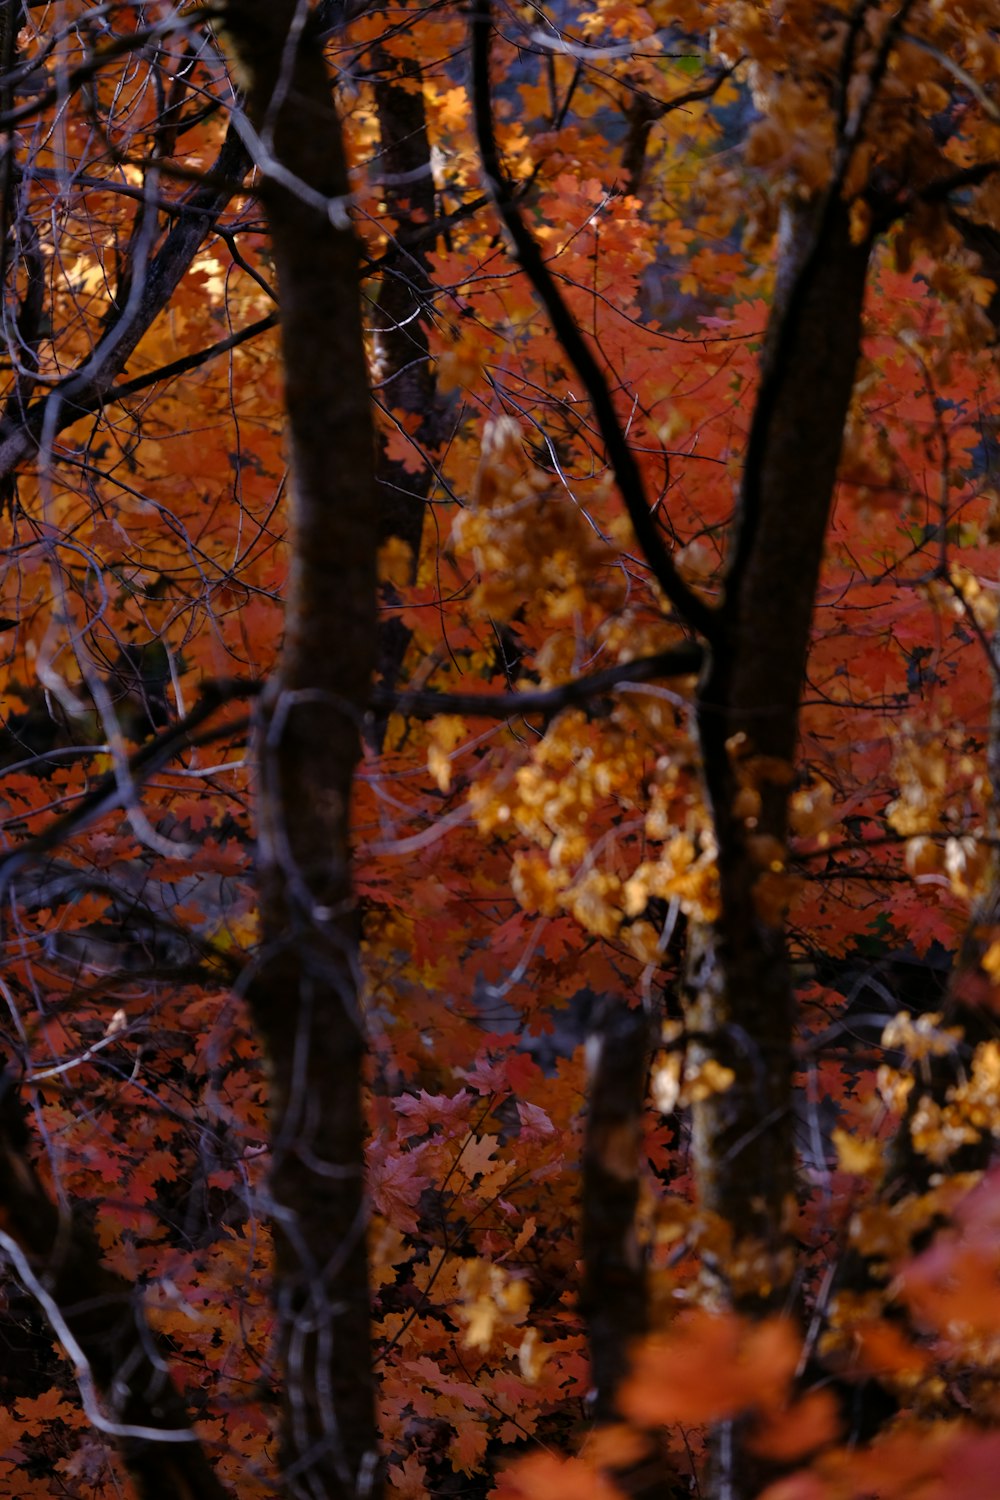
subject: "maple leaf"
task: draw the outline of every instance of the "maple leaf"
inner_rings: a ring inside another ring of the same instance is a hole
[[[997,1280],[997,1247],[1000,1240],[1000,1177],[993,1171],[960,1202],[955,1211],[956,1227],[939,1233],[930,1247],[899,1270],[899,1284],[903,1297],[926,1324],[956,1337],[960,1328],[993,1335],[1000,1326],[1000,1285]]]
[[[464,1262],[459,1272],[459,1283],[462,1299],[459,1311],[465,1326],[464,1342],[470,1347],[484,1350],[490,1348],[497,1330],[522,1322],[530,1302],[530,1293],[525,1280],[511,1280],[501,1267],[477,1260]]]
[[[877,1178],[881,1175],[883,1165],[881,1144],[876,1139],[862,1139],[838,1127],[830,1135],[837,1154],[838,1165],[841,1171],[858,1176]]]
[[[433,1180],[422,1165],[428,1143],[419,1144],[405,1151],[393,1147],[385,1141],[373,1141],[368,1149],[369,1188],[374,1206],[393,1227],[404,1232],[415,1233],[419,1222],[418,1208],[421,1196]]]
[[[400,1500],[423,1500],[427,1493],[427,1476],[425,1467],[415,1455],[410,1455],[401,1462],[391,1463],[388,1472],[388,1483],[392,1491],[400,1496]]]
[[[785,1464],[798,1461],[818,1448],[826,1446],[836,1439],[841,1426],[835,1399],[829,1391],[818,1390],[807,1393],[787,1408],[770,1409],[755,1427],[749,1443],[753,1452]]]
[[[537,1328],[529,1328],[525,1333],[518,1348],[518,1363],[522,1375],[529,1384],[534,1384],[538,1381],[549,1353],[541,1342]]]
[[[454,1437],[449,1445],[449,1457],[453,1467],[457,1471],[471,1476],[478,1468],[485,1453],[489,1437],[489,1430],[486,1423],[465,1419],[459,1423]]]
[[[468,1103],[472,1096],[467,1090],[463,1089],[454,1095],[432,1095],[423,1090],[415,1095],[402,1094],[394,1100],[393,1111],[410,1121],[416,1135],[428,1132],[436,1126],[444,1125],[452,1128],[456,1122],[464,1121],[468,1114]]]
[[[36,1436],[52,1423],[56,1421],[75,1423],[79,1418],[79,1410],[66,1403],[62,1392],[54,1387],[36,1397],[23,1397],[15,1400],[14,1407],[23,1424],[24,1431],[29,1435]]]
[[[463,1143],[458,1159],[458,1165],[471,1183],[475,1178],[489,1175],[496,1167],[495,1154],[499,1145],[499,1137],[487,1134],[482,1136],[470,1135]]]
[[[517,1110],[521,1128],[518,1137],[527,1145],[550,1137],[556,1133],[556,1128],[547,1113],[540,1107],[525,1101],[518,1101]]]

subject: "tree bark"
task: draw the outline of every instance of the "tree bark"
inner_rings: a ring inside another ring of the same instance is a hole
[[[382,47],[375,58],[386,69],[376,78],[374,90],[381,145],[380,167],[384,182],[385,211],[397,226],[381,260],[381,278],[373,308],[375,354],[379,380],[379,399],[387,411],[415,419],[411,435],[420,464],[415,468],[389,456],[386,436],[380,440],[377,476],[379,493],[379,543],[399,538],[411,550],[410,582],[416,579],[426,506],[436,478],[432,456],[444,440],[446,413],[439,400],[425,324],[432,292],[427,260],[428,230],[436,215],[435,191],[420,69],[413,59],[392,60]],[[391,611],[380,625],[378,670],[384,689],[397,682],[412,632]],[[388,716],[377,717],[375,743],[382,743]],[[391,584],[382,589],[389,608],[399,600]]]
[[[381,1482],[375,1430],[365,1227],[361,1078],[365,1047],[359,993],[357,916],[351,890],[348,815],[362,720],[375,661],[377,510],[373,435],[358,286],[359,255],[345,209],[349,186],[340,129],[320,48],[304,25],[308,9],[294,0],[230,0],[226,26],[246,88],[249,116],[258,134],[279,293],[293,487],[286,636],[279,670],[266,698],[260,735],[259,868],[262,950],[247,996],[269,1060],[273,1143],[272,1197],[276,1236],[275,1298],[285,1390],[283,1458],[287,1493],[315,1500],[378,1494]]]
[[[860,343],[861,315],[871,245],[851,243],[847,207],[838,196],[787,212],[778,285],[762,366],[719,633],[699,690],[697,712],[705,785],[718,845],[719,911],[716,920],[693,931],[686,1012],[690,1065],[728,1068],[732,1080],[693,1108],[693,1154],[700,1204],[717,1222],[730,1250],[718,1259],[720,1291],[730,1304],[754,1314],[787,1305],[794,1264],[789,1232],[795,1197],[793,1094],[795,1004],[783,928],[788,804],[811,622],[843,433]],[[732,1441],[716,1452],[718,1491],[734,1497],[752,1491],[753,1475]]]
[[[755,1241],[766,1249],[772,1264],[751,1300],[781,1298],[790,1272],[783,1228],[794,1189],[791,1097],[793,1000],[780,912],[790,782],[812,616],[839,454],[858,352],[869,246],[851,244],[846,207],[837,201],[818,230],[807,220],[787,225],[782,268],[748,452],[737,535],[729,569],[721,635],[700,687],[697,712],[706,786],[718,845],[720,908],[718,919],[696,935],[687,1018],[695,1064],[713,1059],[735,1074],[731,1087],[711,1095],[695,1109],[695,1154],[702,1204],[730,1224],[735,1241]]]
[[[627,1010],[620,1001],[604,1000],[588,1043],[590,1081],[581,1194],[583,1269],[581,1305],[587,1324],[591,1361],[594,1415],[599,1422],[615,1420],[617,1390],[628,1369],[630,1343],[648,1332],[648,1293],[644,1259],[637,1235],[636,1216],[639,1202],[641,1129],[651,1045],[651,1022],[644,1009]]]
[[[597,1423],[619,1422],[618,1391],[629,1370],[633,1344],[649,1332],[649,1294],[645,1253],[639,1238],[637,1219],[641,1195],[642,1123],[646,1104],[648,1069],[654,1042],[654,1021],[643,1007],[629,1009],[609,996],[601,1002],[587,1046],[590,1077],[581,1192],[581,1232],[583,1267],[580,1306],[586,1323],[591,1366],[592,1414]],[[649,1432],[641,1455],[612,1471],[616,1486],[631,1500],[679,1500],[683,1484],[672,1474],[662,1434]]]

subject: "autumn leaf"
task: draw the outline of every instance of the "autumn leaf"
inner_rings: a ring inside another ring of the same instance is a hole
[[[368,1150],[369,1188],[374,1206],[393,1227],[405,1232],[416,1232],[418,1225],[418,1207],[421,1196],[433,1181],[423,1168],[422,1163],[426,1147],[416,1146],[407,1151],[393,1150],[387,1142],[372,1142]]]
[[[841,1425],[835,1398],[829,1391],[819,1390],[807,1393],[787,1408],[771,1409],[755,1426],[750,1442],[751,1449],[762,1456],[783,1463],[792,1463],[800,1460],[818,1448],[827,1446],[838,1437]]]
[[[497,1500],[621,1500],[622,1492],[608,1478],[579,1458],[562,1458],[554,1454],[537,1453],[504,1470],[494,1494]]]
[[[530,1293],[527,1283],[520,1279],[511,1279],[501,1267],[477,1260],[464,1262],[459,1273],[459,1286],[462,1299],[458,1312],[465,1326],[464,1341],[467,1346],[476,1349],[489,1349],[497,1331],[522,1322],[530,1304]]]
[[[782,1403],[799,1359],[799,1342],[789,1322],[773,1318],[754,1326],[731,1314],[714,1314],[700,1310],[680,1315],[674,1328],[667,1334],[639,1345],[635,1352],[631,1373],[621,1390],[621,1411],[639,1425],[700,1424],[729,1417],[748,1409],[766,1410]]]
[[[61,1392],[54,1387],[36,1397],[23,1397],[15,1400],[14,1407],[23,1424],[25,1433],[35,1436],[42,1432],[49,1424],[57,1421],[77,1423],[79,1415],[78,1410],[66,1403]]]

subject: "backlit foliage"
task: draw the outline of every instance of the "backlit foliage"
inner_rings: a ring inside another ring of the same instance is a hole
[[[990,1492],[1000,1450],[1000,1179],[986,1165],[1000,1122],[1000,1050],[993,1033],[1000,960],[990,751],[1000,553],[996,386],[1000,5],[596,1],[595,5],[505,8],[495,49],[497,129],[506,170],[568,306],[607,370],[619,417],[683,580],[704,600],[719,599],[779,262],[782,209],[836,184],[859,242],[876,231],[857,374],[816,607],[794,767],[730,745],[760,920],[787,925],[799,1001],[794,1098],[801,1147],[789,1308],[755,1319],[718,1292],[759,1285],[763,1266],[693,1194],[687,1106],[731,1085],[724,1066],[685,1059],[676,937],[719,914],[718,847],[700,776],[693,675],[630,680],[552,713],[417,715],[419,693],[544,691],[669,650],[689,638],[641,556],[581,383],[483,197],[466,63],[467,19],[457,5],[368,9],[325,28],[355,179],[350,211],[367,258],[361,293],[373,327],[407,200],[386,204],[376,80],[392,75],[424,100],[439,226],[421,225],[429,286],[420,295],[442,437],[430,446],[371,337],[372,384],[386,460],[414,483],[431,468],[421,552],[392,537],[381,548],[383,614],[406,639],[384,735],[370,730],[353,808],[369,1039],[370,1237],[381,1425],[392,1493],[611,1500],[651,1440],[681,1485],[706,1470],[706,1431],[733,1423],[756,1458],[766,1500],[933,1499]],[[256,950],[250,714],[235,692],[196,741],[144,771],[134,754],[195,707],[206,684],[243,678],[249,698],[277,661],[288,567],[282,387],[267,236],[248,160],[217,161],[235,94],[220,36],[191,5],[60,2],[23,12],[3,110],[13,174],[6,200],[4,443],[46,401],[3,497],[0,585],[4,1047],[32,1124],[31,1158],[55,1201],[78,1214],[159,1332],[221,1481],[246,1500],[276,1483],[264,1068],[242,998]],[[579,1289],[578,1216],[587,1016],[596,996],[663,1007],[643,1142],[640,1233],[655,1323],[622,1391],[620,1423],[593,1431]],[[4,1288],[0,1493],[104,1499],[128,1491],[112,1441],[93,1428],[33,1301],[11,1276]],[[219,193],[211,229],[122,363],[77,407],[78,389],[116,335],[130,341],[165,244],[203,180]],[[80,805],[110,773],[119,795],[24,864],[16,853]],[[790,794],[791,841],[755,834],[764,796],[778,784]],[[960,1058],[957,1083],[910,1109],[915,1083],[944,1058]],[[946,975],[956,967],[982,1036],[945,1015]]]

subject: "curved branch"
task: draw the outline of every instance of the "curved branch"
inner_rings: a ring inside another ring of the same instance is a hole
[[[142,1313],[135,1287],[102,1265],[97,1244],[80,1225],[66,1218],[49,1199],[29,1157],[29,1136],[14,1081],[5,1063],[0,1061],[0,1197],[3,1201],[5,1231],[0,1237],[0,1256],[10,1260],[25,1289],[35,1297],[73,1364],[87,1416],[95,1426],[118,1440],[123,1459],[141,1500],[225,1500],[226,1495],[192,1429],[190,1419]],[[97,1395],[103,1396],[107,1411],[98,1406]]]
[[[538,246],[516,207],[512,188],[504,175],[494,134],[489,65],[492,23],[490,0],[475,0],[472,9],[473,102],[476,133],[487,187],[515,249],[518,260],[548,314],[560,344],[576,370],[592,404],[611,466],[637,538],[653,576],[682,619],[710,641],[717,634],[717,611],[689,588],[676,568],[649,507],[642,478],[618,418],[607,381],[562,296]]]
[[[0,112],[0,130],[6,131],[65,99],[96,76],[107,63],[137,51],[151,41],[157,41],[178,31],[188,32],[194,23],[214,20],[220,13],[217,9],[204,8],[179,16],[174,16],[159,24],[105,41],[83,62],[62,75],[23,104]]]
[[[695,643],[683,643],[652,656],[614,666],[547,690],[488,695],[424,692],[407,693],[373,689],[370,706],[377,712],[395,711],[423,719],[449,713],[500,719],[529,714],[552,715],[620,687],[661,678],[696,674],[702,666],[703,650]],[[208,682],[203,686],[200,699],[186,715],[137,749],[127,762],[131,788],[166,765],[179,751],[242,732],[250,724],[244,719],[199,733],[204,725],[228,702],[258,698],[266,689],[266,681],[235,678]],[[0,858],[0,891],[25,869],[97,819],[123,805],[122,785],[115,773],[108,773],[70,808],[36,836]]]
[[[688,641],[652,656],[606,668],[550,689],[494,694],[435,692],[394,692],[375,688],[372,695],[373,708],[384,712],[393,711],[421,719],[447,714],[500,719],[530,715],[542,715],[549,719],[568,707],[585,703],[614,689],[662,678],[698,674],[704,661],[704,650],[696,643]]]
[[[129,787],[134,790],[139,780],[154,773],[168,763],[178,751],[215,740],[249,727],[248,720],[200,734],[194,733],[225,704],[236,699],[256,697],[263,689],[264,683],[234,679],[205,684],[199,701],[189,713],[145,744],[128,759]],[[68,810],[36,836],[0,858],[0,892],[25,868],[47,854],[102,815],[122,806],[124,801],[121,780],[115,772],[109,772]]]
[[[90,358],[44,397],[32,403],[18,421],[0,421],[0,482],[10,476],[19,464],[36,455],[43,430],[53,436],[113,398],[113,384],[146,332],[168,303],[218,216],[224,211],[251,162],[237,134],[230,127],[207,181],[194,188],[183,201],[188,212],[179,218],[148,265],[138,296],[127,299],[119,315],[107,325]]]
[[[280,314],[276,312],[264,317],[203,349],[176,359],[147,373],[117,384],[110,389],[105,398],[106,403],[124,399],[162,381],[172,379],[189,372],[278,326],[280,321]]]

